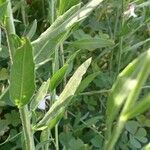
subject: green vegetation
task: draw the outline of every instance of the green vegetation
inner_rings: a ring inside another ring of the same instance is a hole
[[[150,150],[150,134],[149,130],[150,126],[150,96],[149,92],[150,86],[150,15],[150,4],[149,0],[135,0],[133,1],[113,0],[11,0],[0,0],[0,115],[0,150],[16,150],[20,149],[27,150],[118,150]]]

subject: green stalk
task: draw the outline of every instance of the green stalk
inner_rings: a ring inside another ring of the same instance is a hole
[[[55,51],[55,58],[53,64],[53,75],[59,68],[59,59],[58,48],[56,48]],[[55,129],[55,139],[56,145],[55,143],[56,150],[59,150],[59,145],[58,132],[58,124],[56,124]],[[56,90],[54,90],[53,94],[53,98],[55,101],[56,94]]]
[[[25,150],[35,150],[34,140],[32,130],[31,128],[30,117],[27,105],[26,105],[21,108],[19,108],[20,116],[22,122],[23,130],[24,138],[25,146]]]
[[[50,136],[50,132],[49,128],[47,128],[43,130],[41,134],[41,139],[40,137],[41,142],[44,142],[49,140]],[[43,145],[42,150],[49,150],[49,142],[47,142],[47,143]]]
[[[55,127],[55,138],[56,146],[56,150],[59,150],[59,144],[58,131],[58,122]]]
[[[11,1],[9,0],[7,0],[8,3],[6,15],[6,25],[5,23],[6,29],[7,43],[8,43],[9,51],[11,62],[12,64],[13,60],[13,56],[15,51],[15,48],[11,39],[11,34],[15,34],[16,33],[15,30],[14,22],[13,15],[11,7]]]
[[[55,58],[53,64],[53,75],[59,68],[59,59],[58,48],[56,48],[55,51]],[[55,19],[55,4],[54,0],[51,0],[51,22],[53,23]],[[56,150],[59,150],[59,146],[58,131],[58,124],[56,124],[55,129],[55,144],[56,142],[55,146]],[[56,95],[56,91],[54,90],[55,91],[51,94],[54,96],[52,96],[54,99],[55,100]]]
[[[61,66],[64,66],[65,62],[64,54],[64,50],[63,43],[61,43],[60,46],[61,62]],[[66,84],[66,79],[67,81],[66,76],[65,74],[62,86],[64,88]],[[67,119],[68,117],[68,113],[66,109],[64,116],[64,119]],[[63,125],[65,126],[63,127],[65,132],[69,131],[68,130],[68,126],[67,125]]]
[[[25,0],[21,0],[21,9],[22,19],[25,26],[27,26],[28,22],[25,8],[26,6],[26,1]]]
[[[122,51],[123,51],[123,36],[121,36],[119,42],[119,46],[118,59],[118,65],[117,76],[119,74],[121,67]],[[120,22],[121,20],[121,27],[120,27],[122,31],[124,24],[124,20],[122,16]],[[123,14],[124,9],[124,5],[123,0],[122,1],[122,9],[121,14]]]

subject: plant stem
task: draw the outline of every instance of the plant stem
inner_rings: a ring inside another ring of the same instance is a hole
[[[35,150],[34,140],[32,131],[31,126],[29,113],[27,105],[24,106],[20,108],[19,107],[20,117],[22,122],[23,130],[24,138],[25,146],[25,150]]]
[[[59,150],[59,144],[58,131],[58,122],[55,127],[55,138],[56,146],[56,150]]]
[[[65,62],[64,53],[63,41],[60,45],[60,49],[61,59],[61,66],[64,66]],[[64,88],[66,84],[66,79],[67,81],[66,76],[65,74],[62,86],[62,88]],[[66,109],[64,116],[64,119],[67,119],[68,117],[68,113]],[[64,125],[63,128],[66,133],[68,130],[68,126],[66,125]]]
[[[55,48],[55,58],[53,62],[53,75],[59,68],[59,59],[58,48]],[[53,23],[55,19],[55,4],[54,0],[51,0],[51,23]],[[58,124],[56,124],[55,129],[55,142],[56,142],[55,146],[56,150],[59,150],[59,146],[58,131]],[[54,90],[53,94],[52,94],[55,101],[56,94],[56,90]]]
[[[59,68],[59,59],[58,48],[56,48],[55,51],[55,58],[53,64],[53,75]],[[55,140],[56,144],[55,145],[56,150],[59,150],[59,145],[58,132],[58,122],[55,127]],[[53,98],[55,101],[56,94],[56,90],[54,90],[53,93]]]
[[[15,48],[11,39],[11,34],[15,34],[16,33],[15,30],[14,22],[13,17],[11,6],[11,4],[10,0],[7,0],[8,3],[6,15],[6,31],[7,41],[9,49],[10,58],[11,60],[11,64],[13,61],[13,57],[15,50]]]
[[[119,74],[121,67],[121,62],[123,47],[123,36],[121,35],[119,42],[119,46],[118,59],[118,65],[117,76]],[[124,24],[124,19],[121,15],[121,18],[120,23],[121,21],[120,31],[122,31]],[[123,0],[122,1],[121,3],[123,4],[121,4],[122,6],[121,14],[123,14],[124,6]]]
[[[26,1],[25,0],[21,0],[22,5],[21,3],[21,9],[22,19],[25,26],[26,27],[28,23],[26,12],[25,8],[26,6]]]
[[[45,141],[49,140],[50,136],[50,132],[49,128],[47,128],[42,131],[40,140],[41,142],[45,142]],[[42,150],[49,150],[49,142],[47,142],[44,146],[43,144]]]

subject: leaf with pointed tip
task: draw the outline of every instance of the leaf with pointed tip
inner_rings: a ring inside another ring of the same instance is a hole
[[[63,78],[66,73],[66,72],[68,68],[68,64],[65,65],[56,72],[52,77],[50,81],[50,88],[49,88],[51,92],[59,85]]]
[[[43,33],[42,33],[38,39],[32,42],[32,44],[34,48],[34,58],[37,66],[38,65],[42,63],[42,65],[45,60],[50,60],[51,53],[52,55],[54,50],[54,49],[59,42],[60,44],[60,39],[62,42],[62,38],[60,38],[60,35],[64,37],[63,39],[65,40],[68,34],[67,35],[63,35],[72,27],[77,23],[82,20],[89,16],[89,14],[104,0],[92,0],[80,9],[80,5],[73,6],[72,8],[71,8],[61,16],[59,16],[53,24]],[[51,43],[52,42],[54,43]]]
[[[133,119],[132,118],[137,116],[141,114],[142,113],[143,113],[150,108],[150,95],[148,95],[146,96],[136,104],[136,107],[134,107],[124,115],[129,119]]]
[[[45,82],[43,82],[36,95],[35,94],[35,98],[31,101],[30,107],[30,110],[35,111],[38,106],[39,102],[42,100],[43,100],[47,93],[49,87],[50,79]]]
[[[82,81],[77,90],[76,93],[77,94],[84,91],[84,90],[94,79],[95,78],[102,72],[96,72],[94,73],[93,73],[89,75]]]
[[[32,39],[32,38],[34,35],[36,31],[37,27],[37,20],[34,20],[30,30],[29,31],[26,36],[30,39]]]
[[[99,38],[90,38],[86,39],[81,39],[73,42],[72,41],[71,46],[77,47],[75,48],[86,49],[92,51],[98,48],[109,47],[114,45],[114,42],[113,41],[109,39]]]
[[[71,99],[74,95],[81,81],[83,76],[86,72],[86,71],[88,68],[91,62],[91,58],[87,60],[76,70],[76,71],[70,79],[65,87],[63,91],[60,95],[58,100],[56,101],[45,115],[44,117],[34,128],[36,131],[39,127],[40,128],[43,126],[48,126],[50,124],[51,120],[55,119],[53,118],[58,118],[56,117],[62,113],[60,112],[63,112],[66,108],[70,102]]]
[[[138,91],[139,92],[139,87],[143,84],[149,73],[149,69],[147,68],[150,60],[149,56],[150,50],[149,50],[143,53],[126,67],[119,75],[116,82],[114,84],[112,88],[112,90],[109,96],[109,98],[107,104],[107,109],[106,113],[107,119],[106,121],[109,129],[109,132],[112,127],[113,122],[116,118],[120,109],[123,104],[129,97],[129,95],[133,94],[133,90],[137,89]],[[135,96],[136,96],[132,103],[134,104],[135,101],[137,96],[138,96],[138,92]]]

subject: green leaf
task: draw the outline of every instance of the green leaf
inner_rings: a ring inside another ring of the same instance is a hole
[[[86,71],[89,66],[91,62],[91,58],[87,60],[86,60],[76,71],[70,79],[65,87],[63,91],[60,95],[58,100],[56,101],[55,102],[49,110],[45,115],[43,119],[34,127],[36,129],[41,127],[45,125],[47,125],[48,126],[52,119],[53,120],[57,115],[61,114],[68,105],[70,103],[71,97],[73,97],[81,81],[83,76],[86,72]]]
[[[135,136],[138,137],[145,137],[147,134],[146,130],[144,129],[146,128],[139,128],[139,130],[137,131]]]
[[[109,129],[110,128],[111,130],[112,124],[120,109],[127,97],[129,93],[132,89],[128,86],[131,80],[130,77],[135,69],[136,65],[138,62],[137,58],[136,60],[135,60],[128,65],[118,76],[116,82],[114,83],[108,99],[107,104],[106,116],[107,118],[106,122]]]
[[[41,86],[35,96],[35,97],[31,102],[30,106],[30,110],[35,111],[38,106],[39,102],[44,99],[45,95],[46,96],[49,86],[50,80],[47,80],[47,82],[43,82]]]
[[[92,51],[98,48],[109,47],[114,45],[114,42],[113,41],[109,39],[97,38],[90,38],[88,39],[81,39],[71,43],[71,45],[77,48],[84,49],[86,49]]]
[[[102,72],[97,72],[95,73],[94,73],[90,75],[87,76],[81,83],[78,88],[76,93],[79,94],[77,93],[83,92],[86,87],[95,79],[93,78],[95,78]]]
[[[133,45],[133,46],[128,47],[124,49],[123,53],[127,53],[127,52],[135,50],[146,43],[150,41],[150,38],[149,38],[145,40]]]
[[[73,6],[79,3],[80,1],[81,0],[76,0],[72,1],[68,0],[60,0],[59,3],[59,7],[58,14],[59,16],[63,14],[65,13],[63,12],[65,12]]]
[[[136,118],[140,124],[142,124],[143,127],[150,127],[150,120],[147,116],[143,115],[139,115],[141,116],[137,116]]]
[[[0,71],[0,80],[4,80],[8,79],[8,72],[6,68],[2,68]]]
[[[3,45],[1,45],[0,52],[0,57],[4,58],[5,59],[9,57],[9,51],[7,47]]]
[[[136,148],[140,149],[141,147],[141,143],[131,135],[130,136],[130,143]]]
[[[28,103],[30,100],[34,92],[35,88],[35,81],[34,65],[32,53],[32,47],[30,43],[27,39],[23,39],[21,47],[17,49],[14,55],[13,64],[11,67],[10,78],[10,97],[13,103],[19,107],[20,107]]]
[[[9,130],[8,123],[9,125],[8,120],[3,120],[5,119],[1,120],[0,118],[0,136],[3,136],[5,133],[6,132]]]
[[[62,32],[61,30],[62,28],[59,29],[59,25],[60,27],[63,23],[65,19],[66,20],[74,13],[78,10],[80,6],[78,5],[73,7],[69,10],[63,15],[57,18],[55,22],[44,32],[42,33],[38,39],[32,42],[32,43],[34,50],[34,58],[37,66],[43,64],[44,62],[49,60],[51,55],[53,54],[54,50],[57,46],[63,39],[67,37],[67,35],[69,32],[69,30],[65,30],[64,28]]]
[[[15,50],[22,46],[21,40],[18,35],[14,34],[11,34],[10,37],[10,39],[14,48],[15,48]]]
[[[145,96],[142,100],[141,100],[138,102],[137,103],[131,110],[128,110],[130,111],[126,113],[127,118],[129,118],[130,119],[135,117],[143,113],[149,109],[150,107],[150,95]]]
[[[9,105],[10,106],[14,106],[14,105],[10,99],[9,88],[10,87],[7,87],[0,96],[0,106],[5,106]]]
[[[4,19],[4,17],[6,14],[6,13],[8,2],[4,2],[2,3],[1,1],[0,6],[0,23],[3,23]]]
[[[68,68],[68,64],[65,65],[56,72],[52,77],[50,81],[50,88],[49,88],[51,92],[59,85],[63,78],[66,73],[66,72]]]
[[[128,121],[125,126],[126,130],[132,134],[134,135],[137,131],[140,125],[139,125],[137,121]]]
[[[55,127],[55,126],[60,120],[64,115],[65,111],[65,109],[63,110],[61,110],[60,113],[58,113],[54,119],[52,119],[48,125],[48,128],[51,129]]]
[[[102,146],[103,139],[102,138],[100,135],[95,135],[95,137],[91,139],[91,142],[94,146],[95,147],[99,148],[101,150]]]
[[[36,64],[36,65],[43,64],[45,60],[50,60],[50,56],[53,52],[55,47],[63,40],[66,39],[67,35],[63,35],[67,32],[65,31],[69,32],[70,28],[74,26],[75,24],[89,16],[89,14],[104,0],[91,0],[91,1],[80,9],[80,5],[78,5],[74,6],[61,16],[57,18],[55,22],[43,33],[42,33],[38,39],[32,42],[32,44],[34,48],[34,57]],[[64,37],[60,39],[60,35]],[[54,43],[51,43],[52,42]]]
[[[30,39],[32,39],[32,38],[34,35],[36,31],[37,27],[37,20],[34,20],[30,30],[26,36]]]
[[[107,111],[107,127],[106,138],[109,138],[109,141],[107,145],[108,150],[110,148],[111,150],[117,141],[123,129],[125,124],[128,119],[126,115],[126,113],[134,107],[135,107],[136,102],[140,93],[141,89],[143,85],[147,79],[150,73],[149,65],[150,63],[150,49],[147,50],[147,51],[142,54],[134,61],[134,66],[133,64],[126,70],[128,73],[127,74],[126,78],[124,78],[124,84],[121,83],[119,88],[115,91],[114,95],[117,96],[117,97],[115,99],[111,99],[115,97],[112,97],[110,98],[111,102],[110,100],[108,107],[109,111]],[[114,119],[118,119],[117,115],[123,103],[124,101],[125,103],[118,120],[117,125],[114,129],[112,133],[111,132]],[[122,90],[122,95],[120,95],[119,94],[119,98],[117,95],[118,93],[120,94],[120,90],[119,92],[120,89]],[[113,143],[114,144],[110,144],[112,141]],[[115,140],[113,141],[112,140],[115,138]],[[129,71],[128,71],[127,70],[129,69]]]
[[[132,98],[133,99],[129,102],[131,103],[128,109],[133,109],[130,107],[134,107],[136,101],[139,94],[140,90],[143,85],[149,74],[150,70],[148,69],[150,61],[150,50],[148,50],[140,55],[140,56],[128,65],[119,75],[116,82],[115,83],[112,88],[112,92],[110,94],[107,104],[107,124],[109,128],[111,128],[113,120],[114,120],[118,113],[121,107],[126,100],[130,98],[134,95],[134,99]],[[134,91],[135,89],[136,91],[136,92]],[[129,96],[130,95],[132,96]]]
[[[9,113],[5,114],[5,117],[8,122],[9,125],[14,125],[12,126],[17,127],[20,123],[21,125],[21,121],[20,118],[19,113],[14,110],[12,110],[11,113]]]

